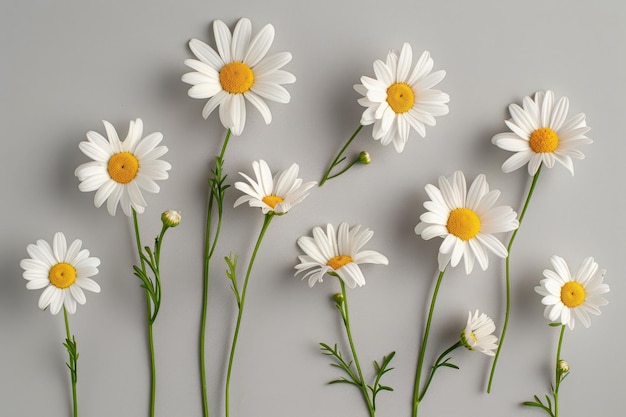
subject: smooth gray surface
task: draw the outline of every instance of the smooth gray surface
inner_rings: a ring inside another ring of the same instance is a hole
[[[561,388],[561,415],[572,417],[618,414],[623,408],[624,342],[624,223],[623,128],[626,63],[624,53],[626,4],[620,1],[342,1],[116,1],[4,1],[0,15],[3,148],[0,185],[4,212],[0,252],[0,325],[1,335],[0,416],[67,416],[71,409],[62,318],[37,309],[38,291],[26,291],[19,264],[28,244],[62,230],[69,239],[79,238],[103,262],[97,278],[103,293],[92,295],[70,320],[79,346],[79,403],[82,416],[139,416],[148,414],[148,371],[143,294],[130,268],[135,261],[131,223],[120,211],[115,218],[93,206],[93,193],[80,193],[73,170],[87,158],[77,148],[88,130],[104,131],[100,120],[110,120],[124,136],[130,119],[142,117],[146,132],[162,131],[172,169],[159,194],[148,196],[148,210],[140,219],[146,240],[160,229],[159,214],[167,207],[183,210],[182,226],[169,232],[163,252],[163,306],[155,327],[158,374],[157,416],[201,416],[197,347],[201,294],[203,228],[208,169],[225,135],[215,113],[206,121],[200,117],[203,101],[190,99],[180,78],[187,70],[182,61],[193,56],[186,46],[192,36],[214,45],[210,23],[219,18],[232,27],[242,15],[251,18],[254,31],[271,22],[277,31],[272,51],[291,51],[295,59],[284,68],[297,76],[289,105],[270,104],[274,119],[269,126],[251,109],[243,136],[232,139],[225,161],[231,181],[240,179],[237,171],[251,172],[251,160],[263,158],[276,170],[298,161],[304,180],[318,180],[332,157],[357,126],[362,109],[351,86],[363,75],[373,75],[372,62],[408,40],[416,55],[429,49],[438,68],[448,72],[439,88],[451,95],[450,110],[422,140],[414,131],[402,155],[371,140],[371,128],[366,128],[356,142],[371,153],[374,162],[316,189],[304,203],[272,224],[254,269],[232,382],[232,416],[366,416],[360,393],[352,387],[324,384],[339,374],[318,351],[317,342],[345,342],[337,313],[328,297],[339,288],[331,279],[312,289],[292,275],[298,252],[295,241],[315,226],[344,221],[363,224],[376,232],[369,247],[387,254],[391,265],[365,267],[367,286],[350,292],[352,324],[361,359],[367,365],[393,349],[398,352],[386,381],[396,391],[379,395],[378,416],[410,416],[415,360],[436,267],[437,239],[426,243],[412,232],[426,199],[424,185],[461,168],[470,179],[484,172],[492,188],[502,189],[501,202],[519,208],[530,178],[524,170],[502,175],[499,167],[508,154],[490,145],[492,135],[504,131],[507,106],[538,90],[551,89],[570,98],[572,113],[585,112],[594,144],[583,149],[587,159],[575,162],[574,178],[561,165],[544,172],[512,254],[513,302],[510,328],[492,394],[484,394],[490,362],[485,356],[460,349],[454,354],[461,371],[442,370],[435,380],[419,414],[485,416],[540,415],[539,411],[521,408],[520,402],[548,391],[558,331],[547,326],[539,296],[532,291],[555,253],[576,264],[591,255],[607,270],[610,302],[587,330],[580,326],[566,334],[563,352],[573,371]],[[207,352],[212,416],[222,416],[226,355],[236,311],[220,258],[234,249],[247,261],[263,219],[259,212],[247,207],[231,208],[239,192],[228,194],[224,234],[214,260]],[[470,309],[479,308],[495,318],[499,329],[503,311],[502,262],[491,256],[489,271],[476,270],[468,278],[460,268],[448,273],[442,287],[427,356],[427,364],[456,338]]]

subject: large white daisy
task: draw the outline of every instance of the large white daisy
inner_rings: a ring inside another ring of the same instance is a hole
[[[361,120],[362,125],[373,125],[373,138],[380,141],[385,146],[392,142],[397,152],[402,152],[408,139],[411,128],[415,129],[421,136],[425,138],[425,125],[432,126],[436,124],[435,117],[444,115],[448,113],[449,96],[441,91],[433,89],[445,76],[445,71],[441,70],[431,73],[434,63],[427,51],[423,52],[412,71],[413,58],[411,44],[404,43],[400,52],[393,50],[389,52],[386,61],[376,60],[373,65],[376,78],[361,76],[361,84],[354,85],[354,89],[363,96],[357,102],[365,107]]]
[[[249,182],[236,182],[234,187],[246,194],[237,199],[234,205],[236,207],[243,203],[248,202],[249,206],[261,208],[264,214],[271,212],[278,214],[282,214],[286,213],[294,206],[298,204],[302,201],[309,195],[308,191],[318,183],[314,181],[303,183],[302,179],[298,178],[299,166],[294,163],[286,170],[280,172],[273,176],[267,163],[263,160],[253,161],[253,169],[256,180],[241,172],[239,173]]]
[[[171,164],[159,159],[169,150],[164,146],[157,146],[164,137],[160,132],[152,133],[142,139],[143,125],[142,120],[138,118],[130,123],[128,134],[124,141],[120,140],[114,127],[108,121],[103,121],[108,139],[97,132],[91,130],[87,134],[87,140],[78,144],[82,152],[94,161],[81,164],[74,172],[81,182],[79,186],[80,191],[87,192],[96,191],[94,198],[95,207],[100,207],[106,200],[108,212],[114,216],[119,202],[124,213],[130,217],[132,208],[142,214],[147,204],[142,194],[142,190],[153,193],[158,193],[160,188],[155,181],[167,179]]]
[[[348,287],[352,288],[365,285],[365,280],[359,264],[388,264],[388,259],[378,252],[371,250],[362,250],[363,246],[372,238],[373,232],[366,228],[362,229],[360,224],[351,228],[346,222],[340,224],[337,232],[332,224],[328,224],[325,233],[321,227],[313,228],[313,236],[303,236],[298,239],[297,244],[306,254],[298,257],[300,262],[296,267],[296,275],[303,273],[302,279],[308,278],[308,284],[311,288],[316,282],[322,282],[325,273],[332,273],[339,277]]]
[[[424,188],[431,200],[423,204],[428,211],[420,216],[421,221],[414,230],[426,241],[435,237],[443,237],[438,256],[439,268],[442,272],[449,263],[454,267],[464,258],[465,270],[467,274],[471,273],[476,259],[484,271],[488,266],[488,250],[503,258],[507,257],[507,248],[492,234],[515,230],[519,225],[515,212],[508,206],[493,206],[501,193],[497,190],[490,191],[485,176],[481,174],[476,178],[467,192],[465,176],[461,171],[456,171],[451,178],[439,177],[439,188],[429,184]]]
[[[600,307],[609,303],[601,295],[610,292],[610,287],[602,282],[605,274],[605,269],[600,269],[592,257],[585,258],[574,275],[571,274],[567,264],[564,259],[558,256],[552,256],[551,261],[554,270],[545,269],[543,273],[545,278],[540,281],[540,285],[535,287],[535,291],[543,297],[542,302],[545,306],[544,314],[547,319],[566,325],[573,330],[577,320],[581,322],[583,326],[588,328],[591,324],[590,314],[600,315]]]
[[[77,304],[85,305],[86,299],[83,290],[99,293],[100,287],[91,277],[97,274],[100,261],[97,257],[89,257],[89,250],[81,249],[82,241],[77,239],[68,247],[64,234],[59,232],[54,235],[52,247],[47,241],[41,240],[27,246],[27,251],[31,258],[22,260],[19,265],[24,269],[23,276],[28,282],[25,288],[33,290],[45,288],[39,299],[38,306],[43,310],[50,306],[50,312],[54,315],[58,314],[63,305],[69,314],[75,314]]]
[[[265,99],[285,104],[290,101],[290,94],[281,84],[295,83],[295,75],[280,69],[292,59],[291,53],[285,52],[267,55],[274,38],[274,27],[269,24],[263,27],[253,38],[250,19],[243,18],[238,21],[232,34],[224,22],[217,20],[213,23],[217,52],[204,42],[193,38],[189,43],[190,49],[198,59],[187,59],[184,64],[196,71],[183,74],[182,81],[192,85],[188,91],[190,97],[198,99],[209,99],[201,113],[205,119],[219,106],[219,116],[223,125],[235,135],[241,135],[246,121],[246,100],[252,104],[262,115],[266,124],[271,122],[272,116]]]
[[[511,119],[504,121],[511,131],[495,135],[492,139],[492,143],[505,150],[515,152],[512,156],[507,159],[502,166],[502,170],[506,173],[513,171],[528,163],[529,175],[535,175],[541,164],[551,169],[556,161],[566,167],[573,176],[574,172],[572,158],[583,159],[585,155],[576,148],[581,145],[593,143],[585,134],[591,129],[586,126],[585,115],[581,113],[568,118],[569,102],[568,97],[563,97],[556,102],[553,91],[536,92],[533,99],[525,97],[521,106],[512,103],[509,108]]]
[[[479,315],[479,311],[477,310],[473,313],[469,312],[466,326],[461,333],[461,341],[466,348],[470,350],[474,350],[485,354],[489,356],[494,356],[497,348],[497,337],[493,335],[495,328],[493,320],[483,313]]]

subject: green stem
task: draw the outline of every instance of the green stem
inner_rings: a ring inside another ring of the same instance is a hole
[[[147,330],[149,353],[151,375],[150,392],[149,415],[150,417],[154,417],[156,390],[156,368],[154,348],[152,322],[151,324],[152,311],[148,289],[145,290],[146,298]],[[134,208],[132,208],[134,228],[138,254],[140,260],[142,271],[147,274],[145,263],[142,256],[142,248],[138,222],[137,213]]]
[[[345,287],[345,283],[339,277],[339,280],[341,287],[343,298],[340,309],[350,346],[354,362],[358,375],[362,392],[371,417],[375,417],[375,409],[372,401],[370,398],[357,354],[351,331],[346,288]]]
[[[439,367],[440,363],[445,360],[445,356],[446,356],[453,351],[459,347],[463,345],[461,341],[457,341],[454,345],[451,346],[442,353],[437,359],[435,363],[431,369],[431,372],[427,381],[418,399],[421,401],[425,395],[430,384],[436,371]]]
[[[519,226],[512,234],[507,249],[507,256],[505,262],[506,267],[505,276],[505,290],[506,294],[505,317],[496,353],[492,365],[487,389],[487,393],[490,393],[499,356],[505,339],[510,313],[511,296],[510,285],[510,258],[512,246],[515,239],[520,228],[534,191],[540,174],[542,165],[541,164],[533,178],[526,200],[519,218]]]
[[[225,416],[228,417],[229,415],[230,382],[237,342],[243,314],[248,284],[253,265],[262,241],[265,234],[274,216],[273,211],[265,215],[263,224],[249,262],[245,277],[239,305],[238,314],[229,357],[225,390]]]
[[[424,358],[429,335],[435,305],[440,286],[445,272],[445,269],[440,272],[436,283],[431,302],[428,316],[423,338],[418,358],[414,387],[413,400],[413,417],[417,417],[420,399],[419,394],[419,390]]]
[[[341,174],[351,167],[354,163],[350,164],[347,168],[336,174],[331,176],[330,174],[333,168],[339,164],[343,160],[342,156],[343,154],[351,143],[356,137],[363,127],[363,125],[359,125],[358,127],[346,143],[341,149],[325,173],[322,179],[319,184],[320,188],[328,180],[337,176]]]
[[[213,209],[213,204],[216,199],[212,186],[211,188],[207,209],[205,229],[205,249],[203,275],[203,292],[201,316],[199,344],[199,360],[201,379],[201,391],[204,417],[208,417],[209,413],[206,372],[205,348],[209,287],[209,278],[210,262],[220,234],[223,215],[223,209],[221,199],[217,199],[218,203],[217,211],[218,216],[215,236],[211,241],[211,229]],[[229,140],[231,133],[230,128],[227,132],[219,157],[220,164],[223,159]],[[220,180],[214,177],[213,180]]]
[[[67,343],[66,347],[68,350],[69,362],[68,366],[70,369],[71,382],[72,390],[73,412],[73,416],[76,417],[78,416],[77,389],[77,363],[78,353],[75,349],[76,347],[74,339],[71,335],[69,326],[68,315],[64,306],[63,308],[64,318],[66,333]],[[70,351],[70,344],[73,344],[73,352]]]
[[[562,325],[561,327],[559,339],[556,356],[556,362],[555,367],[556,371],[555,388],[553,393],[554,401],[554,417],[558,417],[559,410],[558,407],[559,401],[558,397],[560,384],[562,380],[561,373],[559,369],[561,357],[561,351],[562,345],[565,329],[565,325]]]

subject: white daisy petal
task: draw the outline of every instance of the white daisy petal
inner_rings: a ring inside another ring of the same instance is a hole
[[[493,320],[483,313],[479,315],[479,311],[477,310],[473,313],[469,312],[466,326],[461,333],[461,342],[468,350],[480,352],[489,356],[494,356],[497,348],[497,338],[493,334],[495,327]]]

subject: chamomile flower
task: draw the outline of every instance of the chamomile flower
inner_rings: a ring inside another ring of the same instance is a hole
[[[425,241],[439,236],[444,239],[440,247],[438,258],[439,270],[443,271],[449,263],[454,267],[464,258],[465,270],[467,274],[471,273],[476,260],[484,271],[488,266],[488,250],[503,258],[507,257],[507,249],[493,234],[515,230],[519,225],[515,212],[508,206],[493,206],[501,193],[497,190],[490,191],[485,176],[481,174],[476,178],[467,192],[465,176],[461,171],[456,171],[451,178],[439,177],[439,188],[429,184],[424,188],[431,200],[424,203],[424,207],[429,211],[420,216],[421,221],[414,229]]]
[[[354,89],[363,96],[357,102],[365,107],[361,120],[362,125],[373,125],[373,138],[380,141],[385,146],[392,142],[397,152],[402,152],[408,139],[411,128],[415,129],[421,136],[425,137],[425,125],[434,126],[436,122],[435,117],[444,115],[448,113],[449,96],[441,91],[433,89],[445,76],[445,71],[441,70],[432,72],[434,62],[427,51],[423,52],[412,71],[413,57],[411,45],[405,42],[400,52],[393,50],[389,52],[386,61],[376,60],[373,65],[376,78],[361,76],[361,84],[354,85]]]
[[[195,71],[183,75],[182,81],[193,86],[187,91],[190,97],[198,99],[209,99],[203,109],[202,114],[205,119],[218,107],[220,120],[224,127],[231,130],[234,135],[241,135],[246,121],[246,100],[260,112],[266,124],[271,122],[272,116],[266,100],[287,104],[290,100],[290,93],[281,85],[295,83],[295,75],[280,69],[293,59],[289,52],[284,52],[267,55],[273,41],[275,32],[273,26],[269,24],[262,28],[256,35],[252,36],[251,23],[249,19],[243,18],[238,21],[232,34],[224,22],[217,20],[213,23],[217,52],[204,42],[193,38],[189,43],[189,47],[197,59],[187,59],[184,63]]]
[[[535,291],[543,297],[542,302],[545,306],[544,314],[547,319],[566,325],[573,330],[577,320],[581,322],[583,326],[587,328],[591,326],[590,314],[601,315],[599,307],[608,304],[607,300],[600,295],[610,292],[610,287],[602,282],[606,271],[600,268],[592,257],[586,257],[572,276],[565,260],[558,256],[552,256],[551,261],[554,270],[545,269],[543,273],[545,278],[540,281],[540,285],[535,287]]]
[[[54,235],[52,246],[43,239],[27,246],[27,251],[31,258],[22,260],[19,265],[24,269],[23,276],[27,281],[26,288],[33,290],[45,288],[39,299],[38,305],[41,310],[50,307],[50,312],[54,315],[58,314],[63,305],[69,314],[75,314],[77,303],[83,305],[87,301],[83,290],[99,293],[100,287],[91,277],[97,274],[100,261],[97,257],[89,257],[89,251],[81,248],[82,240],[74,240],[68,248],[64,233],[59,232]]]
[[[494,356],[497,348],[497,337],[493,335],[495,328],[493,320],[483,313],[479,315],[479,311],[477,310],[473,313],[469,312],[466,326],[461,333],[461,342],[467,349],[477,351],[485,354],[489,356]]]
[[[525,97],[521,106],[512,103],[509,107],[511,118],[505,121],[511,132],[497,134],[492,139],[492,143],[502,149],[515,153],[504,162],[501,169],[506,173],[516,170],[527,163],[529,175],[535,175],[542,164],[551,169],[557,161],[568,169],[573,176],[574,170],[572,158],[583,159],[585,155],[577,149],[581,145],[593,143],[585,134],[591,129],[586,126],[585,115],[581,113],[568,118],[569,102],[568,97],[562,97],[555,103],[555,94],[551,91],[541,92],[535,92],[534,98]]]
[[[373,237],[373,232],[366,228],[362,229],[360,224],[351,228],[346,222],[340,224],[337,232],[332,224],[328,224],[325,233],[321,227],[313,228],[313,236],[304,236],[297,239],[297,244],[306,254],[298,257],[300,262],[296,267],[297,271],[295,275],[303,273],[302,279],[308,278],[308,284],[311,288],[315,283],[323,281],[323,276],[327,273],[335,274],[350,288],[365,285],[365,280],[359,264],[377,264],[388,265],[388,259],[378,252],[371,250],[362,250],[363,246]]]
[[[158,193],[160,188],[155,181],[167,179],[171,164],[159,159],[169,150],[164,146],[156,146],[162,141],[163,136],[160,132],[152,133],[142,139],[143,127],[142,119],[138,119],[130,122],[129,130],[125,139],[121,142],[114,127],[108,121],[103,121],[108,139],[104,138],[100,133],[93,131],[87,133],[87,141],[80,142],[79,147],[83,153],[93,160],[82,164],[75,170],[75,174],[81,182],[78,190],[85,192],[97,191],[94,197],[94,206],[99,207],[106,201],[109,214],[113,216],[117,211],[118,202],[126,216],[130,216],[132,208],[138,213],[143,213],[147,204],[142,194],[142,190],[152,193]]]
[[[253,161],[253,169],[256,180],[241,172],[239,173],[249,182],[236,182],[234,187],[246,194],[235,200],[235,207],[243,203],[247,202],[250,207],[258,207],[262,209],[263,214],[272,213],[281,215],[286,213],[293,207],[301,202],[309,195],[308,190],[317,184],[315,181],[303,183],[302,179],[298,178],[299,166],[295,163],[290,166],[287,170],[280,172],[273,176],[267,163],[263,160]]]

